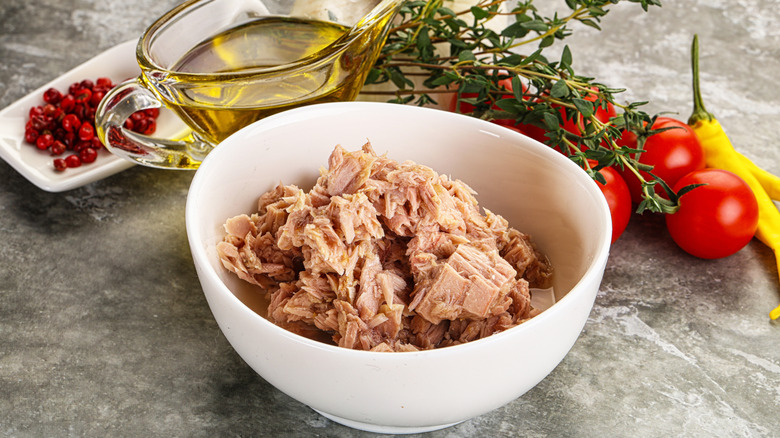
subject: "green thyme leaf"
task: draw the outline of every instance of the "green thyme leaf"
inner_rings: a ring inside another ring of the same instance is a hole
[[[614,166],[636,176],[644,189],[637,211],[670,212],[676,211],[681,193],[671,193],[666,200],[655,193],[656,185],[668,189],[664,182],[643,172],[652,172],[652,167],[638,162],[647,137],[658,132],[647,128],[656,119],[640,109],[648,102],[620,102],[615,98],[624,89],[603,84],[574,71],[572,50],[564,44],[556,61],[547,60],[548,48],[573,35],[577,23],[600,30],[601,21],[620,0],[558,0],[568,11],[558,8],[552,16],[546,16],[537,9],[534,0],[476,0],[464,10],[455,10],[443,6],[443,0],[405,1],[375,64],[365,79],[365,84],[392,84],[397,91],[372,91],[364,88],[363,93],[385,94],[390,102],[421,105],[435,104],[441,96],[449,94],[460,103],[468,103],[468,114],[488,120],[496,119],[511,120],[519,130],[534,128],[545,143],[562,151],[573,161],[587,170],[592,168],[586,160],[594,160],[593,170]],[[626,0],[640,6],[645,12],[651,6],[660,6],[660,0]],[[503,29],[495,29],[491,23],[510,15]],[[619,113],[607,121],[601,114],[614,107]],[[601,181],[598,173],[591,170],[588,174]],[[633,135],[637,142],[626,142]],[[561,126],[567,120],[567,130]]]

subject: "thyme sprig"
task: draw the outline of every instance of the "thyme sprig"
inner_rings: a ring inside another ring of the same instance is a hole
[[[380,56],[367,78],[363,94],[386,95],[391,102],[422,105],[437,103],[437,98],[454,92],[459,105],[468,104],[470,115],[488,120],[510,120],[517,126],[533,126],[546,130],[545,143],[562,151],[595,179],[604,182],[598,170],[609,165],[626,169],[642,183],[643,199],[636,210],[671,213],[677,210],[679,196],[663,181],[652,174],[652,169],[638,162],[636,156],[641,153],[646,138],[656,132],[649,129],[655,118],[640,109],[648,102],[620,103],[614,96],[626,90],[611,87],[574,71],[572,50],[565,44],[559,59],[549,60],[545,49],[573,34],[573,24],[578,23],[600,30],[601,20],[619,0],[563,0],[569,13],[544,17],[534,5],[534,0],[479,0],[467,9],[455,11],[445,6],[444,0],[408,1],[400,8],[398,25],[391,29]],[[508,24],[498,32],[490,28],[491,20],[509,15]],[[596,114],[599,109],[606,110],[609,104],[617,109],[618,114],[605,121]],[[661,6],[660,0],[621,0],[639,4],[645,12],[651,6]],[[621,139],[627,130],[637,137],[636,146],[626,144]],[[580,128],[578,134],[562,128],[565,120],[576,122]],[[393,91],[372,90],[370,84],[393,83]],[[667,199],[656,194],[655,185],[663,187]],[[640,171],[649,172],[652,178],[646,179]],[[596,160],[593,167],[588,160]]]

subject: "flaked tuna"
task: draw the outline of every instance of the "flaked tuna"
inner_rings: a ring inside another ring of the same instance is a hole
[[[552,272],[549,262],[534,246],[529,236],[510,227],[504,218],[479,207],[475,191],[461,181],[452,179],[411,161],[399,162],[376,154],[368,142],[360,150],[349,152],[337,145],[313,188],[308,193],[292,185],[279,185],[259,197],[257,212],[228,219],[224,225],[226,235],[216,248],[224,266],[241,279],[264,288],[269,298],[268,319],[282,327],[317,340],[328,339],[340,347],[376,351],[414,351],[450,346],[479,339],[513,327],[538,313],[530,304],[529,285],[546,286]]]

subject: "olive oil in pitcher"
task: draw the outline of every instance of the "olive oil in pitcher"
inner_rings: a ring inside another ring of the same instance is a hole
[[[172,99],[165,99],[170,107],[189,124],[200,127],[200,133],[215,145],[237,130],[255,121],[275,113],[298,106],[329,101],[353,100],[360,90],[368,67],[355,69],[354,63],[363,61],[363,52],[350,52],[338,40],[346,35],[350,28],[333,23],[285,17],[269,17],[254,20],[230,29],[208,39],[191,49],[172,67],[168,82],[187,85],[179,88]],[[317,61],[332,56],[340,57],[336,62]]]

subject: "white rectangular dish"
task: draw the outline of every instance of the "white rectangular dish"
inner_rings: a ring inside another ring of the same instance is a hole
[[[115,84],[140,74],[135,55],[137,38],[120,44],[100,54],[44,85],[0,111],[0,157],[31,182],[43,190],[50,192],[60,192],[74,189],[125,170],[136,164],[102,150],[95,162],[62,171],[55,170],[53,166],[53,156],[47,151],[41,151],[34,146],[26,143],[24,139],[24,128],[30,108],[44,103],[42,96],[46,89],[53,87],[63,92],[73,83],[88,79],[95,80],[100,77],[109,77]],[[161,110],[157,123],[156,135],[167,137],[179,134],[185,127],[174,114],[166,110]]]

